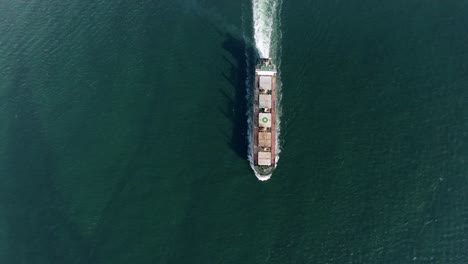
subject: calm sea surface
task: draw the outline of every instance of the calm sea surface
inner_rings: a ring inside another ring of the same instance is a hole
[[[375,1],[368,0],[282,1],[279,49],[282,86],[281,153],[278,168],[268,182],[258,182],[247,162],[246,121],[246,56],[252,49],[252,13],[250,0],[99,1],[83,0],[0,0],[0,264],[194,263],[409,263],[468,264],[468,0],[411,0]]]

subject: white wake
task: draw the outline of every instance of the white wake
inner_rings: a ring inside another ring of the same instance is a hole
[[[270,50],[272,39],[272,34],[274,30],[275,21],[274,21],[277,14],[278,8],[278,0],[252,0],[254,32],[254,37],[257,49],[261,58],[266,58],[270,57]]]

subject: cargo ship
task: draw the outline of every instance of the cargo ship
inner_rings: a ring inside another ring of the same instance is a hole
[[[277,70],[270,57],[258,59],[255,71],[254,105],[253,109],[254,113],[253,140],[253,147],[254,169],[259,180],[266,180],[270,178],[272,173],[276,166],[277,124],[277,97],[276,82]]]

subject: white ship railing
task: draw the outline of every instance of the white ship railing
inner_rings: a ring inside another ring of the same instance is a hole
[[[266,71],[256,70],[257,75],[263,75],[272,76],[276,74],[276,71]]]

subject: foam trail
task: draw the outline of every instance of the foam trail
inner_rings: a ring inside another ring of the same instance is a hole
[[[278,0],[252,0],[253,8],[254,37],[259,54],[260,57],[264,58],[268,58],[270,55],[270,49],[272,38],[271,40],[274,24],[274,18],[277,11]]]

